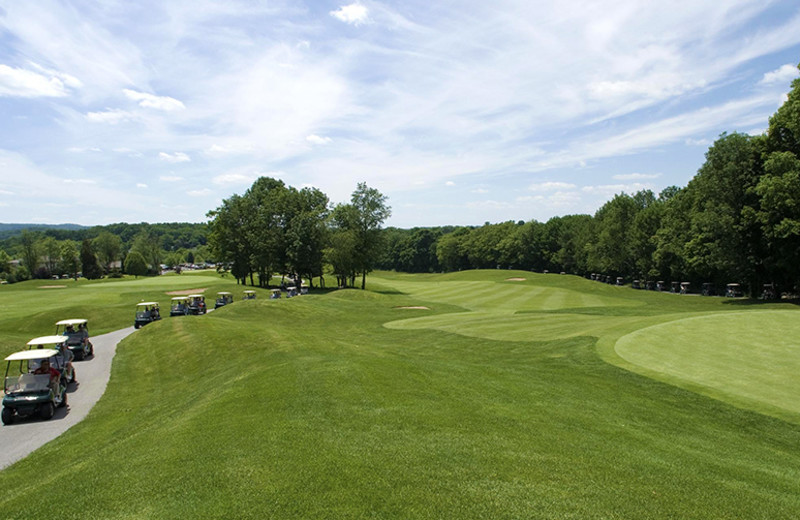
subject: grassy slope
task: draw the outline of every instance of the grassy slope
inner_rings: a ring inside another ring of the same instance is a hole
[[[521,341],[481,338],[476,327],[469,336],[428,328],[384,326],[403,317],[492,311],[464,296],[413,296],[412,278],[384,275],[372,284],[380,292],[341,291],[324,296],[275,301],[241,302],[199,319],[167,319],[144,328],[121,345],[107,393],[85,421],[20,463],[0,472],[3,518],[51,518],[38,502],[45,495],[51,503],[69,504],[59,518],[592,518],[789,518],[800,508],[797,480],[800,475],[800,430],[796,425],[734,407],[609,365],[597,357],[594,338],[582,335]],[[721,299],[677,299],[584,283],[568,277],[524,282],[588,292],[599,307],[579,307],[581,296],[562,295],[565,305],[578,306],[549,316],[598,316],[611,321],[636,315],[658,317],[657,309],[670,314],[728,309]],[[424,285],[478,281],[498,292],[505,283],[491,272],[422,278]],[[514,293],[527,318],[540,317],[534,299]],[[431,307],[430,311],[397,309],[420,304]],[[515,316],[510,305],[495,317]]]
[[[161,305],[163,315],[168,315],[170,296],[165,293],[173,290],[206,288],[205,293],[209,301],[218,290],[231,290],[238,300],[241,293],[230,277],[223,279],[212,271],[199,271],[186,274],[137,279],[129,278],[89,281],[81,278],[77,283],[73,280],[38,280],[0,286],[0,356],[4,357],[12,352],[26,348],[25,344],[32,338],[54,333],[56,321],[71,318],[88,318],[91,334],[97,335],[133,325],[136,303],[140,301],[158,301]]]

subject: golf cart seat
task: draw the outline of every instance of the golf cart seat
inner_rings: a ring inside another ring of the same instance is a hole
[[[84,334],[81,332],[75,331],[77,332],[66,333],[67,338],[67,345],[79,345],[83,343]]]

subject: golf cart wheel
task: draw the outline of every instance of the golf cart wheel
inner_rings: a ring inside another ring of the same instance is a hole
[[[139,329],[140,326],[139,323],[135,323],[134,326],[135,329]]]
[[[75,360],[78,361],[82,361],[84,358],[84,353],[83,349],[82,349],[75,351]]]
[[[89,346],[89,356],[94,356],[93,344],[90,341]]]
[[[2,411],[2,423],[5,425],[9,425],[13,423],[14,419],[14,413],[13,409],[10,408],[4,407]]]
[[[75,383],[76,381],[76,372],[74,368],[73,366],[73,368],[71,378],[70,377],[69,383]]]
[[[53,417],[55,412],[55,408],[52,402],[48,402],[40,406],[39,413],[40,417],[45,420],[49,420]]]

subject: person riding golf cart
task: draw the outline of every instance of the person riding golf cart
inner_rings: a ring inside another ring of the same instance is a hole
[[[233,302],[233,295],[229,292],[224,291],[222,292],[218,292],[215,304],[215,309],[224,306]]]
[[[732,298],[741,297],[742,293],[740,284],[736,283],[729,283],[726,287],[726,297]]]
[[[147,324],[161,319],[159,305],[157,302],[141,302],[136,305],[136,311],[134,327],[137,329]]]
[[[206,314],[207,310],[204,295],[200,294],[188,295],[189,304],[188,304],[189,312],[194,315]]]
[[[671,282],[670,292],[673,293],[678,293],[680,290],[680,282],[674,281]]]
[[[170,316],[184,316],[189,314],[188,297],[186,296],[176,296],[171,299],[171,303]]]
[[[243,299],[246,300],[256,299],[256,292],[253,290],[244,290],[243,293]]]
[[[58,351],[54,358],[56,363],[51,363],[52,367],[59,371],[66,380],[70,383],[76,382],[76,373],[72,364],[75,355],[67,348],[67,337],[62,335],[58,336],[53,335],[35,338],[26,343],[30,350],[34,350],[49,349]],[[32,362],[31,365],[35,366],[37,362]]]
[[[702,284],[702,288],[701,293],[704,296],[710,296],[714,295],[714,289],[712,283],[708,282]]]
[[[280,299],[281,297],[281,290],[277,288],[273,289],[272,288],[270,295],[270,299]]]
[[[688,294],[690,289],[690,282],[681,282],[680,285],[680,294]]]
[[[775,285],[771,283],[763,284],[762,299],[766,300],[771,299],[776,299],[778,294]]]
[[[2,415],[2,422],[6,425],[12,424],[16,418],[24,418],[36,415],[43,419],[51,419],[57,407],[64,407],[67,403],[67,381],[62,372],[50,365],[56,363],[59,352],[53,349],[35,349],[13,353],[5,358],[7,365],[4,381],[4,391]]]
[[[666,286],[664,281],[657,281],[656,284],[656,289],[659,293],[660,292],[664,291]]]
[[[81,361],[86,357],[93,355],[93,346],[89,339],[88,326],[88,320],[84,319],[67,319],[56,322],[56,335],[62,335],[67,337],[66,347],[73,353],[76,360]]]

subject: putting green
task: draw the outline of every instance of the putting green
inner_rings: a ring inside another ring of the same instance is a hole
[[[800,377],[800,316],[797,312],[776,310],[712,314],[682,319],[647,327],[628,334],[618,340],[615,346],[616,353],[626,361],[660,375],[659,378],[669,382],[698,385],[737,401],[755,402],[796,413],[800,412]]]

